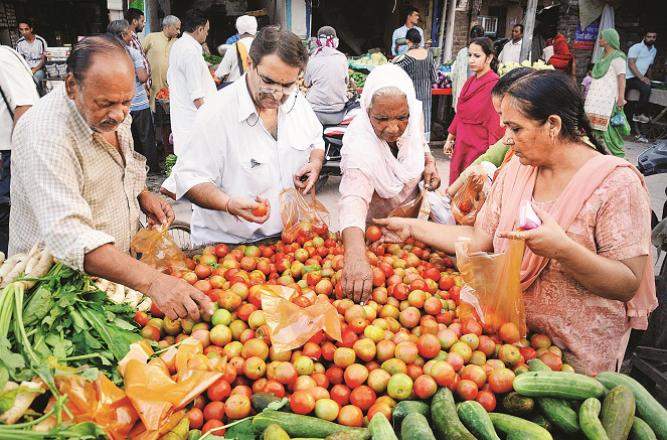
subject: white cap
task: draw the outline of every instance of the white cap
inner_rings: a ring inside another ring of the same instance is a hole
[[[252,35],[256,35],[258,25],[255,16],[244,15],[238,17],[236,21],[236,29],[240,35],[247,33]]]

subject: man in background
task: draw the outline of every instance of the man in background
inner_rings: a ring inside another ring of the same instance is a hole
[[[424,34],[422,29],[418,25],[420,17],[420,11],[415,7],[409,7],[405,14],[404,25],[394,30],[392,37],[391,53],[394,57],[407,51],[408,47],[407,40],[405,39],[407,31],[413,27],[418,30],[422,38],[422,42],[420,47],[424,47]]]
[[[512,30],[511,40],[505,44],[498,58],[498,61],[503,64],[516,63],[520,63],[520,57],[524,26],[521,24],[516,24]]]
[[[648,105],[651,92],[651,83],[649,70],[655,59],[657,52],[655,45],[657,33],[653,31],[649,31],[645,33],[643,41],[635,44],[629,49],[628,54],[626,78],[626,89],[637,89],[640,94],[639,100],[636,106],[633,117],[633,121],[641,123],[645,123],[649,122],[649,117],[645,114],[648,110]]]
[[[152,82],[149,99],[151,109],[153,113],[155,126],[160,132],[164,154],[166,155],[172,152],[169,143],[170,125],[169,116],[161,105],[156,106],[155,98],[159,91],[167,86],[167,73],[169,62],[169,54],[172,46],[180,33],[181,25],[180,19],[172,15],[167,15],[162,22],[162,31],[150,33],[143,41],[143,47],[150,66],[152,71]]]
[[[27,63],[14,49],[3,45],[0,49],[0,112],[0,150],[1,154],[0,181],[0,252],[8,253],[10,200],[10,184],[11,138],[14,127],[23,114],[40,99],[33,78],[33,72]]]
[[[48,46],[46,40],[40,36],[34,33],[33,25],[30,20],[24,20],[19,23],[18,29],[21,35],[16,46],[16,51],[24,58],[31,70],[34,79],[40,88],[41,83],[46,77],[45,67],[46,57],[46,51]]]
[[[237,18],[236,22],[236,26],[240,39],[227,49],[223,58],[215,73],[218,78],[224,82],[229,83],[233,82],[244,74],[248,67],[248,53],[251,45],[257,32],[257,19],[253,16],[244,15]]]
[[[144,65],[144,69],[147,71],[148,79],[144,84],[147,94],[150,94],[152,79],[152,75],[150,63],[146,57],[141,41],[139,39],[137,34],[143,32],[145,25],[145,17],[143,11],[135,8],[129,8],[124,15],[125,21],[126,19],[129,24],[132,36],[130,47],[138,50],[142,57]]]

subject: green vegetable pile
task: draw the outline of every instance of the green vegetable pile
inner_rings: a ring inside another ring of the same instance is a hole
[[[222,57],[218,55],[210,54],[203,54],[204,59],[208,64],[212,65],[216,65],[220,63],[222,59]]]
[[[349,73],[350,78],[354,80],[355,83],[358,88],[362,88],[364,87],[367,75],[365,73],[353,70],[350,70]]]
[[[172,170],[176,163],[177,157],[177,156],[173,154],[169,154],[165,159],[165,168],[164,173],[166,177],[170,176]]]

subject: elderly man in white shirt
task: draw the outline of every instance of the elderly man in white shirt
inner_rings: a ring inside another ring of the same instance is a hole
[[[519,63],[522,43],[523,31],[524,28],[522,24],[516,24],[512,30],[512,39],[505,44],[498,58],[499,62],[504,64],[515,63]]]
[[[296,187],[305,193],[312,188],[320,172],[324,156],[322,128],[309,104],[296,88],[297,77],[305,66],[308,56],[300,40],[296,35],[273,26],[267,26],[258,33],[249,53],[250,65],[245,75],[210,99],[197,115],[188,144],[180,156],[172,173],[176,182],[178,198],[185,197],[195,204],[191,224],[192,241],[195,246],[215,242],[236,243],[256,241],[279,234],[282,229],[279,200],[283,189]]]
[[[236,28],[239,34],[240,38],[237,42],[227,48],[222,60],[215,73],[217,77],[226,83],[234,82],[244,74],[248,66],[248,54],[252,43],[257,31],[257,19],[253,16],[244,15],[237,18],[236,23]]]
[[[202,45],[208,36],[209,28],[209,21],[198,10],[191,10],[185,16],[182,24],[183,28],[183,35],[173,44],[169,56],[169,65],[167,75],[170,94],[170,118],[174,147],[174,154],[179,158],[182,154],[185,146],[188,141],[198,108],[202,105],[216,93],[216,86],[202,54]],[[175,185],[171,176],[163,184],[163,192],[175,194]]]

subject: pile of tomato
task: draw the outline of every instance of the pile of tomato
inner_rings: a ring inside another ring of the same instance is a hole
[[[394,404],[403,399],[429,399],[441,387],[449,387],[460,400],[477,400],[489,411],[494,411],[497,395],[511,391],[514,375],[527,370],[526,361],[538,357],[554,370],[573,370],[562,362],[562,352],[544,335],[536,334],[523,340],[515,323],[498,323],[492,328],[474,317],[463,321],[458,317],[462,280],[449,257],[412,240],[402,244],[373,244],[382,236],[379,229],[371,227],[365,232],[369,243],[367,255],[373,269],[373,290],[368,304],[360,305],[344,298],[340,281],[344,251],[338,235],[319,228],[317,235],[310,224],[301,225],[294,241],[285,239],[269,245],[244,245],[231,249],[224,244],[207,248],[190,262],[190,270],[171,274],[185,280],[208,295],[216,304],[215,312],[196,323],[186,319],[171,321],[154,308],[150,316],[138,311],[135,320],[143,327],[142,335],[165,347],[188,337],[199,339],[205,349],[201,364],[226,358],[225,374],[195,401],[189,412],[191,428],[203,427],[204,431],[253,414],[252,396],[257,393],[270,393],[279,398],[288,397],[291,411],[298,414],[309,414],[348,426],[363,426],[379,411],[390,420]],[[261,305],[261,287],[264,283],[292,287],[297,293],[291,301],[302,307],[312,306],[314,298],[325,297],[338,310],[343,339],[337,342],[320,331],[298,350],[277,353],[272,346]]]

